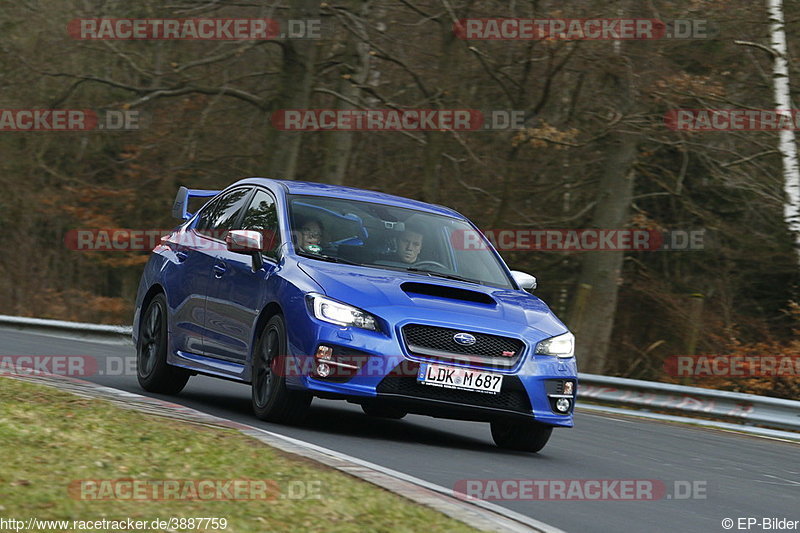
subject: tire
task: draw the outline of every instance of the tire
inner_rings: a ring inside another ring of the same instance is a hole
[[[158,294],[151,301],[142,316],[137,346],[137,377],[140,385],[145,391],[164,394],[177,394],[184,388],[191,374],[186,370],[167,364],[168,346],[167,307],[165,294]]]
[[[541,450],[547,443],[551,435],[553,428],[533,421],[528,422],[508,421],[495,421],[491,423],[491,432],[494,442],[498,447],[511,450],[531,452],[535,453]]]
[[[398,420],[404,418],[408,413],[396,407],[374,404],[365,404],[367,403],[361,405],[363,411],[367,416],[384,418]]]
[[[258,340],[253,356],[251,394],[253,410],[257,418],[266,421],[281,423],[296,423],[302,419],[313,397],[306,392],[289,390],[286,386],[286,372],[275,370],[287,369],[287,362],[284,357],[287,353],[287,342],[286,329],[281,315],[275,315],[266,324]]]

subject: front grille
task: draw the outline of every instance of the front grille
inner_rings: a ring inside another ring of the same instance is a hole
[[[507,337],[473,332],[468,333],[475,337],[476,342],[472,345],[465,346],[455,342],[454,336],[460,333],[467,333],[462,330],[415,324],[409,324],[402,328],[403,337],[409,352],[415,355],[444,359],[486,363],[501,367],[510,367],[514,365],[521,355],[525,346],[521,340]]]
[[[425,399],[445,401],[467,406],[494,408],[529,414],[532,410],[529,398],[518,376],[504,375],[501,391],[496,394],[490,394],[473,391],[451,389],[422,384],[417,381],[415,376],[408,376],[413,371],[418,373],[419,363],[407,363],[399,365],[379,383],[376,390],[378,394],[393,394],[418,399]],[[398,368],[401,366],[408,367],[403,369]]]

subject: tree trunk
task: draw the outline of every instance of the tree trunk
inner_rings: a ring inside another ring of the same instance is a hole
[[[441,165],[444,147],[444,137],[447,133],[440,131],[425,131],[426,144],[424,148],[422,160],[422,199],[427,202],[434,203],[439,203],[441,198],[441,175],[442,169]],[[455,66],[459,65],[456,55],[460,43],[456,43],[456,38],[449,24],[443,24],[440,31],[442,41],[438,65],[438,73],[443,77],[449,77]],[[440,110],[446,107],[450,101],[458,101],[458,93],[464,87],[460,86],[453,90],[457,94],[452,94],[448,97],[444,97],[445,91],[441,91],[441,84],[437,83],[432,107]]]
[[[576,353],[583,371],[593,373],[603,373],[607,358],[608,348],[615,317],[624,256],[624,251],[585,251],[579,285],[589,285],[591,289],[585,303],[585,315],[576,337]],[[635,134],[621,132],[613,134],[599,187],[599,193],[591,227],[603,229],[619,229],[625,226],[634,190],[634,174],[632,168],[636,158],[638,138]]]
[[[311,93],[315,77],[315,65],[317,48],[316,39],[297,39],[287,38],[282,42],[283,52],[282,70],[279,93],[273,104],[271,111],[291,109],[307,109],[310,104]],[[267,145],[269,177],[291,179],[296,178],[298,162],[303,136],[302,132],[282,131],[270,127],[267,137]],[[307,20],[319,18],[319,2],[312,0],[301,0],[291,12],[290,19]]]
[[[790,129],[781,129],[779,140],[779,150],[782,155],[785,193],[784,206],[784,218],[788,227],[794,238],[796,252],[800,261],[800,177],[794,131]],[[791,116],[791,102],[789,76],[787,60],[787,45],[784,27],[782,0],[766,0],[769,13],[771,38],[770,43],[774,58],[773,69],[773,80],[774,96],[777,110],[784,111],[787,116]]]
[[[603,168],[591,225],[598,229],[622,229],[626,224],[634,190],[634,164],[637,156],[638,136],[625,130],[625,115],[637,108],[636,102],[638,95],[635,89],[633,73],[634,67],[627,57],[617,55],[619,73],[607,73],[615,83],[611,106],[622,116],[615,131],[610,134],[605,150],[607,155]],[[589,290],[579,330],[576,334],[576,353],[583,371],[591,373],[601,373],[605,370],[610,340],[614,324],[625,251],[585,251],[578,286],[589,285]]]
[[[431,203],[439,203],[441,187],[440,177],[443,139],[444,132],[434,131],[430,131],[425,134],[426,140],[426,144],[424,148],[422,165],[423,181],[423,186],[422,195],[423,201]]]
[[[358,87],[367,83],[371,73],[371,57],[369,53],[369,44],[349,35],[344,45],[348,47],[348,63],[351,67],[347,73],[339,80],[338,91],[341,96],[337,106],[339,110],[351,110],[357,108],[356,103],[360,101],[361,91]],[[325,158],[321,178],[329,183],[339,185],[344,184],[345,176],[352,152],[354,132],[349,131],[325,132],[324,147]],[[358,20],[353,22],[355,31],[358,31],[366,40],[370,1],[362,4]]]

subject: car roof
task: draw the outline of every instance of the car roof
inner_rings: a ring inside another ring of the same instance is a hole
[[[398,207],[404,207],[462,219],[466,218],[455,210],[442,206],[375,191],[350,187],[313,182],[275,179],[256,177],[241,179],[233,185],[252,184],[261,185],[278,184],[289,194],[331,197],[336,198],[357,200],[376,203]]]

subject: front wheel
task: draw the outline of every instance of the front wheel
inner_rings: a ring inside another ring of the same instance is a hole
[[[167,364],[168,342],[167,311],[166,297],[162,294],[158,294],[151,301],[143,314],[137,348],[137,377],[140,385],[145,391],[164,394],[177,394],[184,388],[190,376],[189,372],[183,369]]]
[[[286,357],[287,351],[287,342],[286,331],[283,319],[280,315],[275,315],[267,323],[260,337],[253,355],[252,372],[252,405],[256,417],[262,420],[283,423],[292,423],[301,419],[313,399],[309,393],[289,390],[286,386],[286,370],[290,367]]]
[[[530,421],[526,422],[510,421],[491,421],[491,432],[494,442],[498,447],[511,450],[532,452],[534,453],[539,451],[547,444],[552,432],[553,427]]]

